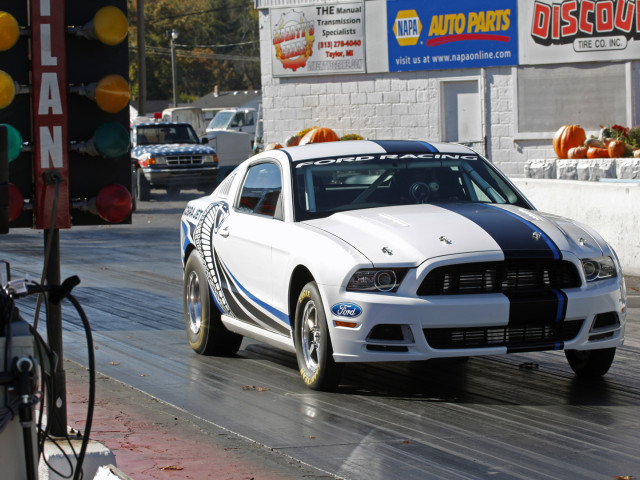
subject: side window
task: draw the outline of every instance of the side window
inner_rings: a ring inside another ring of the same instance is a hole
[[[240,211],[262,215],[274,218],[282,188],[280,171],[277,165],[270,163],[260,163],[249,168],[242,187],[240,197],[236,206]]]

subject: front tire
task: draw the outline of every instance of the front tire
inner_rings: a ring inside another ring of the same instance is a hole
[[[565,355],[573,371],[578,377],[588,379],[595,379],[605,375],[608,371],[614,359],[616,348],[612,348],[580,351],[576,350],[565,350]]]
[[[150,186],[149,182],[144,175],[141,168],[136,168],[136,195],[138,201],[150,201]]]
[[[215,304],[210,290],[204,265],[198,252],[193,252],[189,257],[185,265],[183,289],[183,302],[185,327],[189,343],[192,349],[199,354],[223,356],[231,356],[239,350],[243,337],[228,330],[221,322],[220,313]]]
[[[320,294],[316,282],[308,282],[299,295],[295,313],[294,342],[299,369],[303,380],[308,387],[314,390],[331,390],[338,386],[343,365],[335,363],[333,357],[333,350]]]

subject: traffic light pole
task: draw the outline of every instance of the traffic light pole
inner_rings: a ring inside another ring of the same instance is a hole
[[[47,302],[47,334],[49,347],[57,358],[56,366],[52,366],[53,371],[51,372],[54,388],[53,405],[50,406],[48,421],[50,428],[50,434],[54,437],[65,437],[67,433],[66,384],[66,377],[64,369],[62,334],[62,310],[60,302]],[[48,230],[44,229],[45,259],[48,259],[46,267],[46,285],[51,286],[57,286],[61,285],[60,266],[60,252],[59,229]]]

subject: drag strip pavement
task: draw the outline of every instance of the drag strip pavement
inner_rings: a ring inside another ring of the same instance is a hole
[[[61,232],[62,277],[77,273],[82,282],[73,292],[84,308],[92,326],[98,370],[196,416],[343,479],[504,479],[611,478],[624,475],[640,476],[640,416],[640,302],[630,301],[626,345],[618,350],[613,367],[603,381],[586,383],[576,381],[562,352],[552,352],[405,364],[347,365],[342,385],[337,393],[313,392],[302,384],[293,355],[246,339],[235,358],[219,358],[194,355],[186,341],[183,325],[178,230],[178,217],[186,201],[183,195],[179,201],[155,201],[142,203],[132,225]],[[2,238],[0,257],[11,261],[14,272],[26,272],[39,279],[42,237],[38,232],[18,230]],[[65,357],[86,365],[86,345],[78,317],[67,304],[63,308]],[[26,301],[19,306],[25,319],[33,314],[34,301]]]

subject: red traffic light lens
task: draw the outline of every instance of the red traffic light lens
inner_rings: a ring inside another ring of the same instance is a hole
[[[104,220],[111,223],[117,223],[121,222],[127,218],[131,212],[132,208],[132,198],[130,192],[123,185],[117,184],[111,184],[102,188],[98,193],[95,200],[95,204],[98,215]]]
[[[24,208],[24,198],[20,190],[15,185],[10,183],[9,186],[9,222],[16,220],[22,212]]]

